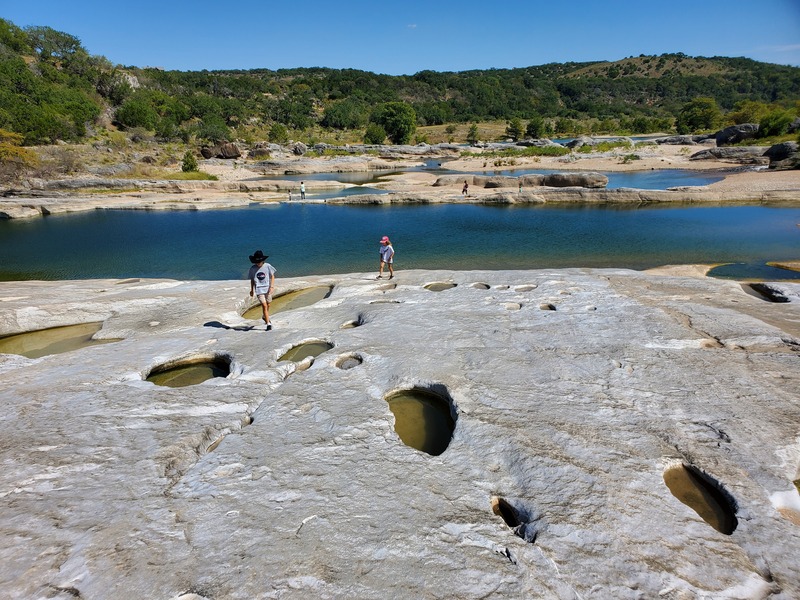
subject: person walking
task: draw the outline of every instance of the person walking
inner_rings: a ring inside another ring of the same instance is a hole
[[[305,187],[304,182],[301,181],[300,186],[300,190],[301,200],[305,200]]]
[[[253,254],[248,257],[253,264],[250,268],[248,275],[250,282],[250,297],[256,295],[262,307],[262,318],[266,324],[266,331],[271,331],[272,325],[269,314],[269,307],[273,298],[274,286],[274,282],[276,270],[273,266],[266,262],[267,256],[263,254],[262,250],[258,250]]]
[[[384,266],[388,267],[389,274],[389,279],[393,279],[393,264],[394,250],[388,236],[383,236],[381,240],[381,246],[379,250],[380,254],[380,263],[378,279],[381,279],[383,274]]]
[[[467,195],[468,197],[468,183],[466,179],[462,190],[462,195],[466,197]]]

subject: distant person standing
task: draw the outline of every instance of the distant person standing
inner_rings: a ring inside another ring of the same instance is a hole
[[[468,183],[466,179],[462,190],[462,195],[466,197],[467,195],[468,197]]]
[[[273,298],[275,273],[276,269],[265,260],[268,258],[261,250],[258,250],[252,255],[248,257],[253,264],[250,268],[248,275],[250,282],[250,297],[256,295],[262,307],[262,318],[266,324],[266,330],[269,331],[273,328],[269,315],[269,307]]]
[[[304,182],[301,181],[300,186],[300,190],[301,200],[305,200],[305,187]]]
[[[393,264],[394,250],[388,236],[383,236],[381,240],[381,246],[379,250],[380,254],[380,263],[378,279],[382,279],[382,274],[385,266],[387,266],[390,274],[389,279],[393,279]]]

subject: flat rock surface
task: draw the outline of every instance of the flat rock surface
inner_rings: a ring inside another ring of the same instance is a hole
[[[800,598],[800,497],[793,482],[800,478],[800,283],[770,283],[790,301],[771,304],[734,281],[623,270],[570,269],[525,271],[399,271],[392,281],[356,274],[278,280],[278,294],[315,285],[334,285],[332,295],[311,306],[274,314],[274,330],[239,316],[252,304],[245,281],[102,280],[0,283],[0,336],[68,324],[103,321],[98,337],[120,340],[35,359],[0,353],[0,458],[0,587],[4,598],[162,598],[166,599],[343,598],[631,598]],[[416,387],[435,391],[449,400],[457,423],[447,449],[436,457],[405,445],[396,432],[387,394]],[[728,495],[738,524],[730,536],[719,532],[669,491],[662,478],[666,468],[691,464]],[[231,361],[231,375],[178,389],[144,381],[152,369],[169,362],[216,357]],[[277,360],[295,344],[325,340],[334,348],[298,363]],[[458,284],[437,293],[423,287],[430,283]],[[498,497],[506,507],[505,519],[491,510]]]

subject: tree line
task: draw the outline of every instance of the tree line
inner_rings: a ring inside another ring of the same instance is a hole
[[[615,62],[560,63],[522,68],[447,72],[421,71],[413,75],[392,76],[351,69],[305,68],[270,70],[265,69],[185,72],[115,65],[102,56],[91,56],[75,36],[46,27],[20,27],[0,18],[0,129],[20,135],[25,145],[81,140],[104,126],[145,131],[159,139],[217,143],[256,135],[280,143],[313,128],[332,131],[357,131],[367,143],[408,143],[419,126],[506,120],[512,134],[540,137],[547,135],[610,132],[647,133],[661,131],[695,132],[734,122],[759,122],[765,118],[776,131],[797,115],[800,96],[800,68],[727,57],[698,58],[677,54],[631,57]],[[516,123],[528,123],[521,132]]]

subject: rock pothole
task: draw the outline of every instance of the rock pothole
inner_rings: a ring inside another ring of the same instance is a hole
[[[226,378],[231,372],[231,358],[226,355],[215,355],[211,357],[200,357],[171,361],[154,367],[144,379],[157,385],[169,387],[182,387],[199,384],[210,379],[219,377]]]
[[[275,297],[270,305],[269,311],[271,316],[277,313],[301,308],[310,306],[330,296],[333,292],[334,286],[330,285],[315,286],[286,293]],[[246,319],[260,319],[262,315],[261,305],[257,303],[245,311],[242,316]]]
[[[335,363],[338,368],[344,370],[348,370],[357,367],[363,363],[363,358],[360,354],[353,353],[340,356]]]
[[[427,290],[435,292],[439,292],[443,291],[457,287],[457,284],[453,282],[433,282],[422,286]]]
[[[120,341],[116,339],[94,339],[94,335],[102,328],[103,322],[94,322],[26,332],[0,338],[0,353],[21,355],[32,359],[71,351],[94,345]]]
[[[764,283],[751,283],[747,284],[742,284],[742,287],[745,292],[751,295],[766,301],[776,303],[785,303],[789,302],[788,297],[784,295],[782,291],[774,287]]]
[[[454,432],[457,418],[452,399],[444,386],[436,385],[427,388],[417,387],[393,392],[384,397],[395,418],[395,430],[405,445],[434,456],[442,454],[448,447]]]
[[[535,542],[537,532],[533,524],[528,511],[521,507],[517,507],[503,497],[497,496],[491,496],[491,506],[494,514],[500,516],[508,527],[519,537],[527,542],[531,543]]]
[[[471,285],[472,288],[483,290],[488,290],[490,289],[490,285],[486,283],[482,282],[476,282]]]
[[[298,344],[292,347],[279,358],[278,361],[287,361],[300,362],[309,357],[314,358],[334,347],[332,343],[321,340],[317,340]]]
[[[722,486],[719,482],[693,465],[677,464],[666,469],[663,474],[664,481],[672,494],[680,501],[694,510],[704,521],[723,534],[730,535],[734,532],[738,525],[738,520],[736,516],[737,505],[733,498]]]
[[[359,314],[357,318],[349,321],[347,321],[340,326],[341,329],[347,329],[359,327],[367,322],[363,314]]]

